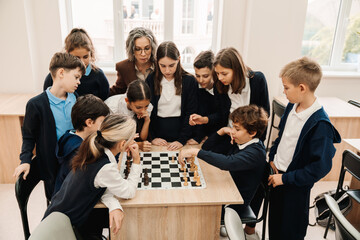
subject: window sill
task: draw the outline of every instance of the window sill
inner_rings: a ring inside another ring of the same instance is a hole
[[[323,78],[360,78],[360,72],[354,71],[323,71]]]

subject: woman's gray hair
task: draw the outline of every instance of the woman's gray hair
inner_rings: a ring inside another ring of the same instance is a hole
[[[142,37],[146,37],[150,42],[152,50],[151,53],[150,60],[153,64],[155,62],[155,58],[157,46],[157,41],[152,31],[149,29],[142,27],[136,27],[130,31],[128,37],[126,41],[126,50],[128,58],[131,61],[135,61],[134,51],[135,47],[135,40]]]

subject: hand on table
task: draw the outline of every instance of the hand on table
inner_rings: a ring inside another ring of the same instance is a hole
[[[165,140],[161,138],[157,138],[153,139],[151,143],[154,145],[159,146],[167,146],[168,144],[169,143]]]
[[[171,143],[170,143],[167,148],[167,150],[171,151],[179,149],[184,146],[180,143],[181,142],[175,141]]]
[[[187,142],[187,144],[191,145],[195,145],[199,144],[196,140],[192,139],[189,139]]]

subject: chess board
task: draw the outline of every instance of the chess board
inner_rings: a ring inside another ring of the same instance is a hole
[[[188,181],[188,185],[184,187],[184,176],[183,171],[180,170],[181,166],[178,161],[178,152],[141,152],[140,157],[142,164],[143,169],[141,175],[140,181],[138,184],[138,189],[191,189],[206,188],[206,184],[199,163],[198,159],[196,157],[194,162],[198,167],[198,174],[200,177],[201,186],[196,186],[196,180],[194,180],[194,172],[189,172],[190,168],[190,163],[186,163],[186,176]],[[125,179],[126,155],[124,154],[121,164],[120,172]],[[144,177],[145,169],[147,169],[149,180],[148,186],[144,186]],[[174,155],[174,162],[172,162],[172,158]]]

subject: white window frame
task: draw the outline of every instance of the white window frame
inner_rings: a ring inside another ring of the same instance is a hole
[[[114,51],[113,55],[114,57],[113,62],[97,62],[97,65],[102,68],[109,69],[114,67],[116,63],[121,60],[126,59],[126,51],[123,47],[125,44],[123,37],[123,31],[124,27],[122,5],[123,7],[123,0],[113,0],[113,7],[114,29]],[[220,46],[222,18],[223,0],[214,0],[213,26],[212,35],[211,51],[217,52]],[[173,41],[174,37],[174,0],[164,0],[164,40],[169,41]],[[64,2],[65,6],[64,6],[66,13],[66,22],[62,24],[66,25],[67,31],[66,33],[62,32],[63,41],[67,35],[73,27],[73,23],[71,3],[72,0],[65,0]],[[182,66],[188,70],[192,70],[192,65],[184,65]]]
[[[328,72],[337,71],[342,71],[347,72],[352,71],[354,72],[358,70],[358,64],[354,63],[344,63],[341,61],[345,39],[348,22],[349,17],[352,4],[352,0],[341,0],[340,3],[338,16],[335,29],[334,38],[331,51],[331,55],[329,65],[322,66],[323,70]]]

